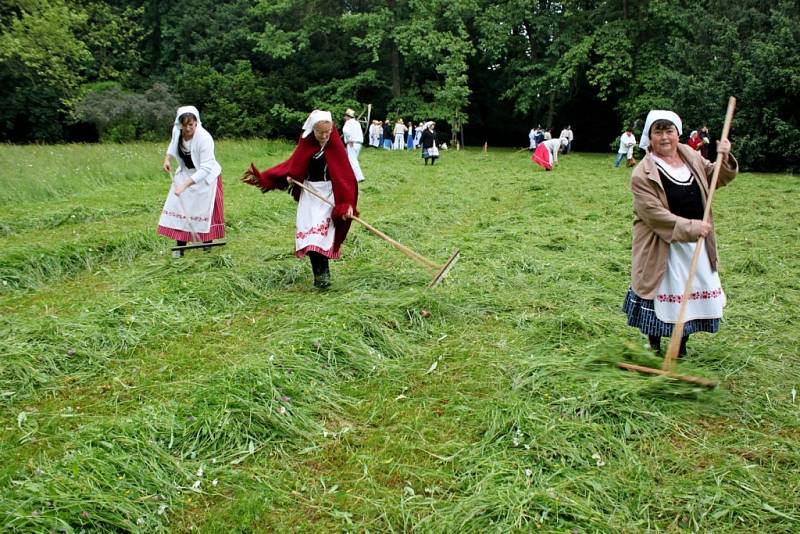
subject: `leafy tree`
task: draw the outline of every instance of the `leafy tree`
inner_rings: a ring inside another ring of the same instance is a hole
[[[58,0],[49,0],[22,5],[19,14],[11,15],[10,22],[0,37],[0,86],[3,92],[0,102],[0,138],[15,140],[36,139],[46,141],[58,141],[62,139],[63,129],[82,81],[82,77],[92,58],[86,46],[76,34],[86,20],[85,12],[71,9],[64,3]]]

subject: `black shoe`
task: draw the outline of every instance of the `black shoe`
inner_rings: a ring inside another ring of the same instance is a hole
[[[321,274],[314,277],[314,287],[321,289],[325,289],[329,288],[331,284],[330,280],[330,276],[329,272],[325,272]]]

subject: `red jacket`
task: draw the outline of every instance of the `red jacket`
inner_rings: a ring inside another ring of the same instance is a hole
[[[357,182],[340,136],[334,124],[326,147],[325,155],[333,190],[335,206],[332,215],[336,230],[334,244],[334,251],[338,251],[350,228],[351,220],[343,217],[351,206],[354,215],[358,216],[357,205],[358,190]],[[301,137],[293,153],[287,160],[260,173],[253,163],[242,178],[243,182],[257,186],[264,192],[276,189],[286,189],[288,185],[287,176],[301,183],[305,181],[312,156],[320,150],[321,146],[312,133],[305,138]],[[299,200],[301,188],[296,187],[291,191],[295,201]]]
[[[692,138],[690,137],[687,142],[687,145],[691,147],[694,150],[698,151],[703,144],[703,143],[702,139],[698,136],[699,137]]]

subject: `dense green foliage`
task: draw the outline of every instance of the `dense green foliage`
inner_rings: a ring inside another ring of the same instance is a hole
[[[365,150],[359,208],[364,219],[438,263],[458,247],[463,255],[442,286],[426,291],[430,273],[356,224],[332,268],[333,286],[327,293],[313,290],[309,263],[292,257],[295,203],[284,193],[262,194],[234,179],[252,160],[262,167],[286,158],[293,146],[284,142],[220,140],[216,151],[224,170],[227,246],[173,260],[154,227],[170,181],[159,169],[164,143],[0,146],[0,447],[0,532],[287,532],[796,532],[800,524],[799,365],[797,346],[800,267],[794,247],[800,185],[791,175],[743,174],[714,197],[722,280],[729,299],[718,335],[693,335],[680,371],[721,380],[717,391],[621,372],[614,364],[623,359],[656,364],[641,333],[626,326],[620,305],[629,281],[631,204],[626,171],[612,168],[612,156],[568,154],[554,172],[543,172],[522,151],[445,151],[435,167],[424,167],[417,153]]]
[[[733,134],[745,168],[796,169],[800,156],[800,121],[796,112],[800,94],[800,6],[793,0],[742,0],[734,9],[724,0],[699,3],[661,0],[424,0],[345,1],[297,0],[171,1],[13,0],[0,9],[0,139],[19,141],[73,140],[88,123],[105,139],[145,138],[163,134],[164,126],[142,131],[143,121],[128,119],[113,132],[96,117],[79,111],[92,106],[92,86],[113,81],[131,98],[141,98],[155,82],[165,83],[173,99],[199,106],[209,129],[219,137],[295,136],[299,118],[315,107],[332,108],[338,117],[346,106],[362,111],[371,102],[375,118],[435,119],[454,134],[465,123],[468,142],[521,145],[534,121],[556,130],[571,122],[577,133],[578,149],[605,150],[625,124],[636,124],[653,106],[676,109],[690,130],[706,124],[719,133],[727,96],[739,97],[739,112]]]

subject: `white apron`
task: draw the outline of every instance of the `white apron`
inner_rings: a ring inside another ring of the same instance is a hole
[[[206,233],[210,231],[212,215],[215,201],[217,186],[217,179],[197,183],[188,188],[179,196],[174,195],[177,186],[183,183],[196,172],[196,169],[186,169],[180,168],[173,178],[173,182],[171,186],[159,221],[159,225],[169,228],[196,233]]]
[[[333,207],[327,204],[313,195],[303,190],[299,198],[296,220],[296,251],[307,249],[318,252],[333,250],[335,231],[332,219]],[[331,181],[322,181],[314,182],[306,180],[305,185],[333,203],[334,199]]]
[[[692,243],[671,243],[667,269],[654,300],[655,313],[658,319],[666,323],[677,323],[682,298],[696,245]],[[696,319],[717,319],[722,317],[726,299],[720,280],[718,272],[712,271],[705,247],[704,240],[691,290],[684,320],[687,322]]]

